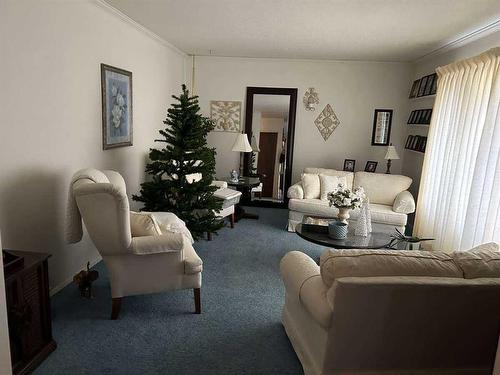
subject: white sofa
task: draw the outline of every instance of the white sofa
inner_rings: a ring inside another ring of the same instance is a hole
[[[363,187],[370,201],[370,206],[373,231],[393,233],[395,227],[404,232],[407,221],[407,215],[415,211],[415,202],[413,196],[408,190],[412,182],[411,178],[399,175],[359,172],[354,173],[321,168],[305,168],[303,173],[345,177],[348,188],[352,189],[359,186]],[[294,232],[297,224],[302,222],[304,215],[313,216],[329,217],[333,218],[337,216],[339,210],[330,206],[327,200],[321,200],[319,194],[310,198],[305,198],[302,182],[298,182],[290,187],[287,192],[289,212],[288,230]],[[359,214],[359,210],[351,210],[349,222],[355,222]]]
[[[306,254],[296,251],[286,254],[280,265],[281,274],[286,290],[285,304],[282,313],[282,322],[306,375],[382,375],[414,375],[491,374],[499,336],[500,302],[500,251],[491,249],[493,244],[481,245],[489,249],[476,249],[466,252],[457,252],[450,255],[439,252],[370,250],[327,250],[321,257],[319,266]]]

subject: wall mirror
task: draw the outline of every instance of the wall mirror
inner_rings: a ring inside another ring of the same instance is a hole
[[[259,177],[261,184],[257,187],[252,189],[251,196],[251,204],[259,206],[284,207],[287,203],[286,192],[291,183],[296,106],[297,100],[297,89],[291,88],[247,87],[245,126],[245,131],[250,141],[253,152],[245,153],[244,162],[245,175]]]
[[[390,141],[391,126],[392,120],[393,110],[387,109],[375,109],[371,145],[380,146],[388,146]]]

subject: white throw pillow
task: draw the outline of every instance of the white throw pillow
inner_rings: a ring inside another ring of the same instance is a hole
[[[304,173],[302,176],[302,185],[304,192],[304,199],[316,199],[320,198],[320,191],[321,193],[319,175],[315,174]]]
[[[338,187],[339,184],[347,185],[347,177],[341,177],[323,174],[319,174],[320,182],[320,191],[321,189],[320,198],[322,200],[328,200],[327,195],[331,192]]]
[[[132,237],[153,236],[162,234],[160,227],[151,213],[145,213],[130,211],[130,219],[131,233]]]

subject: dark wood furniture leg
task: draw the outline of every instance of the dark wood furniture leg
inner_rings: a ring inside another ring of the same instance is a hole
[[[211,232],[207,232],[207,240],[210,241],[212,240],[212,233]]]
[[[195,313],[197,314],[201,314],[201,289],[199,288],[193,288],[194,292],[195,308]]]
[[[112,307],[111,320],[115,320],[118,318],[121,308],[122,299],[121,297],[119,298],[112,298]]]
[[[235,207],[235,221],[237,222],[242,219],[244,218],[249,219],[253,219],[257,220],[259,219],[259,215],[251,213],[246,212],[242,207],[245,203],[251,202],[251,188],[244,187],[246,188],[238,189],[238,190],[242,192],[242,196],[240,202]]]
[[[233,212],[230,217],[230,227],[233,228],[234,228],[235,220],[235,213]]]

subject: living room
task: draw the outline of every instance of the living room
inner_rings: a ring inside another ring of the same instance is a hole
[[[0,373],[240,374],[489,374],[499,370],[498,347],[500,312],[500,238],[500,109],[500,5],[498,1],[440,0],[431,2],[371,1],[254,1],[251,8],[245,1],[101,0],[53,1],[9,0],[0,3],[1,140],[0,227],[2,248],[24,259],[24,266],[6,271],[6,264],[17,260],[4,257],[0,285]],[[181,255],[180,263],[127,264],[114,261],[123,249],[108,242],[116,234],[142,261],[167,245],[148,242],[151,230],[170,241],[168,251]],[[38,257],[43,310],[40,320],[31,318],[34,307],[13,296],[12,285],[24,285],[31,257]],[[116,215],[99,196],[83,198],[95,185],[118,201],[128,221],[110,229]],[[179,130],[174,149],[161,155],[149,149],[165,150],[159,130]],[[203,221],[197,209],[186,210],[193,198],[207,196]],[[185,143],[192,129],[192,141],[205,151],[192,156]],[[188,184],[175,191],[180,168]],[[122,121],[127,123],[126,133],[113,137]],[[350,194],[346,205],[337,201],[339,194]],[[78,275],[95,278],[82,287]],[[195,94],[200,110],[187,102]],[[119,89],[108,84],[111,79],[120,80]],[[44,320],[42,332],[32,328]],[[178,102],[184,112],[174,113]]]

